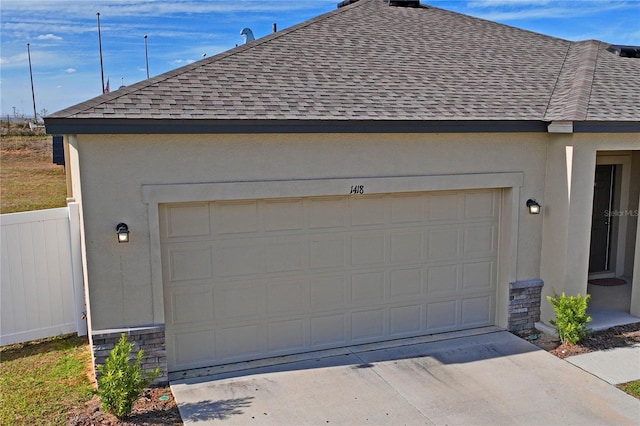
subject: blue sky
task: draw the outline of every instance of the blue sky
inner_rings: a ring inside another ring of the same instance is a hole
[[[245,39],[239,34],[242,27],[250,27],[257,38],[269,34],[275,22],[281,30],[336,8],[338,0],[158,0],[0,0],[0,92],[2,117],[15,114],[33,115],[27,48],[30,44],[37,113],[45,109],[51,113],[101,94],[101,82],[96,13],[100,15],[105,80],[109,78],[111,91],[123,84],[129,85],[146,78],[144,35],[148,35],[149,73],[154,76],[200,59],[204,53],[211,56],[242,44]],[[422,0],[422,5],[430,5],[570,40],[596,39],[614,44],[640,45],[640,0]]]

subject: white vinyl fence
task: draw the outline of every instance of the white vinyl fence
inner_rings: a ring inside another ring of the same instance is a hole
[[[87,329],[84,317],[84,294],[80,242],[79,207],[77,203],[70,203],[69,207],[0,215],[0,259],[0,345],[4,345],[76,332],[80,335],[87,335]]]

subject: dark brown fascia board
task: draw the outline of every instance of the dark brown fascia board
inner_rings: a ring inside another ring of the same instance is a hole
[[[576,133],[640,133],[640,121],[573,121],[573,132]]]
[[[510,120],[462,121],[385,120],[194,120],[113,119],[89,119],[45,118],[45,126],[48,134],[247,134],[302,133],[490,133],[497,132],[501,133],[546,132],[548,123],[540,121]]]

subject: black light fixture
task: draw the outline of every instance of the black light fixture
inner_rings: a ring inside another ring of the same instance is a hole
[[[539,203],[534,199],[528,199],[526,203],[527,208],[528,207],[530,215],[531,214],[539,214],[541,210],[541,207]]]
[[[129,230],[127,224],[123,223],[119,223],[116,227],[116,231],[119,244],[120,243],[128,243],[129,241]]]

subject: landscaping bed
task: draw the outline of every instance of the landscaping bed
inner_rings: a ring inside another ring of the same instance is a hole
[[[584,339],[575,345],[561,344],[560,340],[555,336],[546,334],[537,330],[532,332],[520,333],[515,333],[520,337],[545,350],[560,358],[565,358],[571,356],[587,353],[595,351],[629,346],[640,343],[640,322],[626,325],[613,327],[605,330],[597,331],[591,333]]]
[[[98,396],[96,395],[82,406],[74,409],[68,414],[67,425],[72,426],[85,426],[102,425],[113,426],[146,425],[150,426],[161,425],[182,425],[183,423],[173,396],[169,387],[147,388],[140,399],[134,403],[132,413],[122,419],[120,419],[102,410]]]

